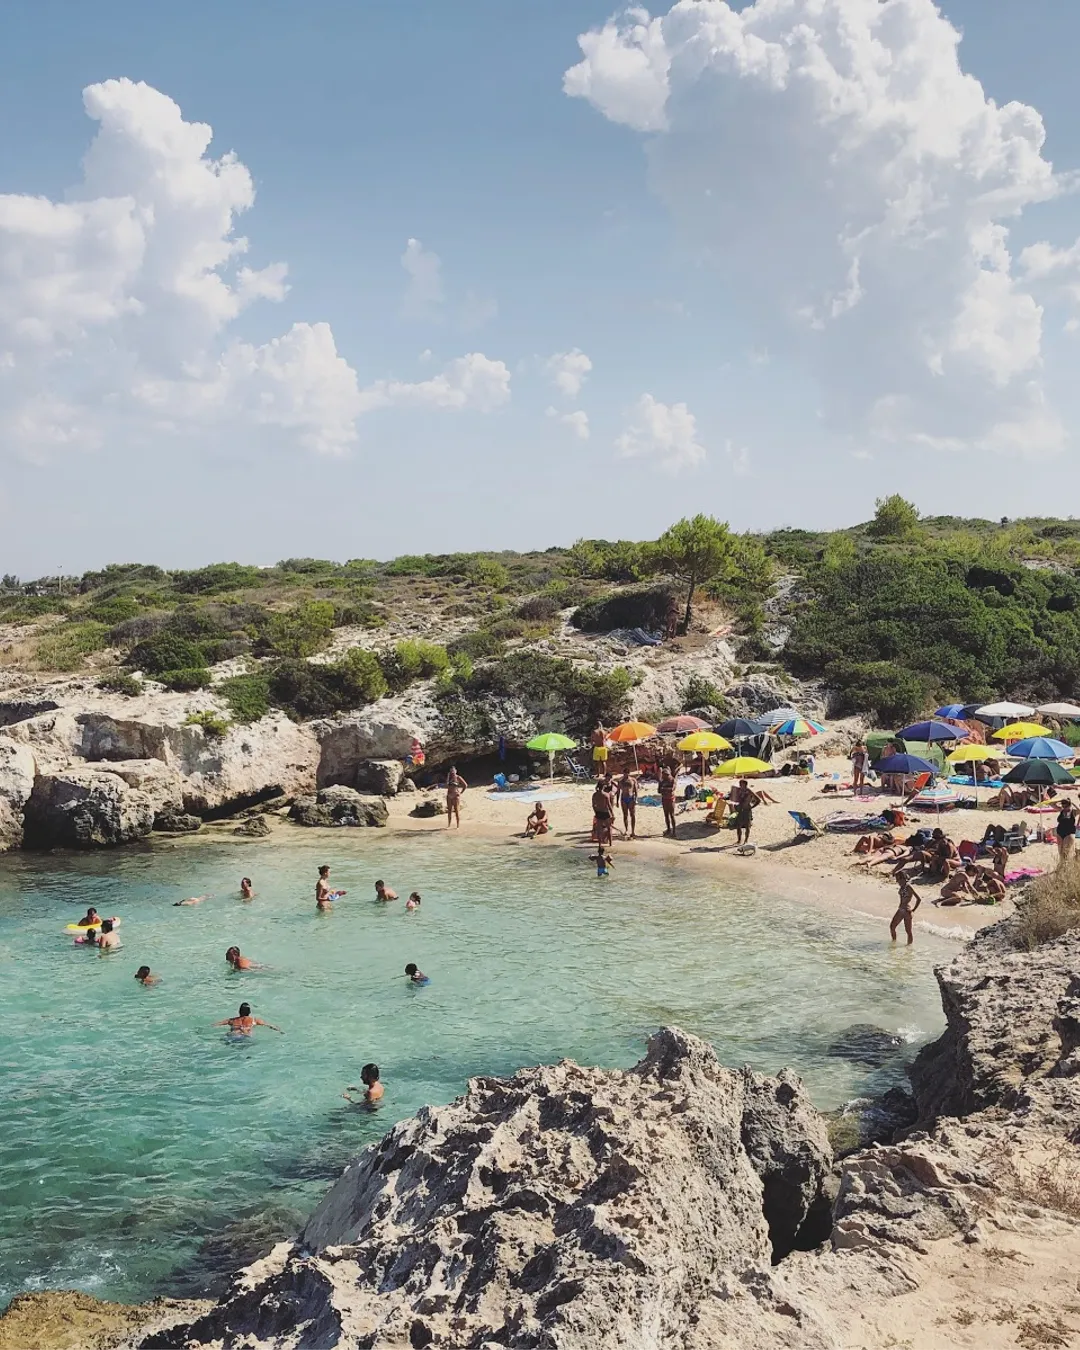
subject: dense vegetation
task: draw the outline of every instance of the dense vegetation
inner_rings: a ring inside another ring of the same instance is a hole
[[[582,632],[661,627],[675,597],[685,627],[705,600],[723,606],[735,626],[741,658],[824,680],[837,713],[871,711],[887,726],[906,720],[942,700],[1011,696],[1035,701],[1080,695],[1080,520],[1001,521],[921,518],[912,504],[894,495],[881,501],[871,522],[831,533],[787,529],[741,536],[706,514],[678,522],[654,542],[587,540],[546,552],[407,555],[387,562],[293,558],[266,569],[230,562],[179,572],[141,564],[113,565],[75,579],[0,580],[0,623],[27,625],[5,658],[56,671],[95,669],[100,687],[135,697],[147,677],[184,692],[208,686],[211,666],[232,659],[238,673],[215,684],[237,722],[253,721],[275,706],[298,718],[331,715],[431,679],[448,715],[481,718],[485,695],[507,692],[559,701],[577,727],[621,715],[632,682],[626,670],[606,674],[529,648],[554,632],[566,610]],[[413,638],[393,641],[386,628],[417,632],[417,614],[461,630],[444,645]],[[365,647],[339,643],[340,656],[326,658],[335,631],[347,626],[368,631]],[[696,691],[700,704],[719,702],[720,690]],[[771,598],[780,576],[788,577],[779,599]]]

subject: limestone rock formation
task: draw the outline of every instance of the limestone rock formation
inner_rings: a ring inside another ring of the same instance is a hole
[[[20,846],[24,835],[23,814],[34,785],[35,761],[33,754],[26,746],[5,736],[0,736],[0,853]]]
[[[233,836],[255,838],[268,837],[272,832],[271,826],[264,816],[258,815],[245,820],[232,830]]]
[[[144,837],[153,827],[155,812],[153,801],[146,792],[129,787],[119,776],[85,767],[38,774],[25,808],[26,843],[32,846],[58,846],[80,848],[120,845]]]
[[[364,795],[343,785],[320,789],[315,795],[297,798],[290,808],[289,817],[301,825],[319,827],[352,826],[386,826],[389,813],[382,797]]]
[[[387,760],[372,760],[362,761],[358,766],[353,785],[357,790],[383,796],[394,796],[400,791],[405,777],[404,767],[400,760],[391,759]]]

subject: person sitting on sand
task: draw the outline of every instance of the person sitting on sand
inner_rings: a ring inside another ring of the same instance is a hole
[[[988,851],[992,864],[993,873],[1004,881],[1009,859],[1009,852],[1003,843],[996,842],[990,846]]]
[[[405,907],[406,911],[415,911],[421,907],[422,899],[421,894],[415,891],[408,896]]]
[[[240,971],[252,969],[263,969],[264,967],[241,954],[239,947],[234,945],[229,947],[225,954],[226,961],[234,971]]]
[[[969,861],[961,869],[954,872],[946,881],[941,890],[940,896],[932,903],[943,906],[952,906],[970,902],[977,898],[978,893],[977,889],[978,871],[974,863]]]
[[[117,934],[114,930],[114,922],[110,919],[106,919],[101,922],[98,943],[99,951],[117,950],[122,945]]]
[[[150,966],[144,965],[139,967],[134,978],[144,987],[149,987],[160,983],[160,977],[151,973]]]
[[[363,1105],[370,1109],[374,1108],[384,1095],[384,1087],[380,1080],[380,1074],[379,1067],[372,1062],[364,1065],[361,1071],[361,1086],[349,1086],[342,1094],[344,1098],[354,1104]],[[358,1102],[348,1094],[352,1092],[362,1090],[364,1094],[362,1100]]]
[[[525,833],[525,838],[532,838],[549,832],[549,820],[548,815],[541,802],[537,802],[527,819]]]
[[[891,831],[864,835],[860,837],[852,851],[855,854],[865,854],[875,852],[892,847],[896,841]]]
[[[101,925],[102,921],[96,909],[91,906],[84,917],[77,921],[77,927],[96,927]]]
[[[257,1025],[284,1034],[281,1029],[252,1015],[249,1003],[245,1002],[240,1005],[238,1015],[215,1023],[215,1027],[228,1026],[234,1035],[250,1036]]]
[[[328,865],[321,865],[318,870],[318,878],[315,890],[317,909],[322,910],[330,909],[334,900],[347,894],[344,890],[331,890],[330,885],[330,869]]]
[[[376,901],[381,902],[390,902],[395,901],[400,898],[397,893],[390,888],[387,887],[384,881],[380,879],[375,882]]]
[[[251,878],[245,877],[241,879],[240,888],[240,895],[243,900],[251,900],[254,895]]]
[[[980,875],[976,884],[978,903],[993,904],[1002,902],[1006,895],[1006,884],[1003,877],[994,872],[983,871]]]
[[[408,963],[405,967],[405,974],[413,985],[425,985],[430,982],[429,977],[422,972],[415,963]]]
[[[890,923],[890,940],[895,941],[898,927],[902,922],[907,936],[907,945],[913,945],[913,915],[921,903],[921,898],[908,880],[904,878],[899,881],[899,893],[898,908]]]

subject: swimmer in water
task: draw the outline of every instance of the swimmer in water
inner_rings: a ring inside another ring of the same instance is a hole
[[[384,1087],[380,1080],[379,1067],[373,1063],[369,1063],[363,1066],[361,1073],[362,1086],[364,1093],[362,1101],[358,1102],[348,1094],[352,1092],[361,1090],[361,1086],[349,1086],[342,1095],[345,1099],[355,1104],[362,1104],[372,1110],[384,1095]]]
[[[245,877],[241,879],[240,888],[240,895],[243,900],[251,900],[254,896],[251,878]]]
[[[328,865],[321,865],[319,869],[319,874],[315,889],[317,910],[329,910],[334,900],[346,894],[344,890],[331,890],[329,881],[330,869]]]
[[[408,898],[405,907],[406,911],[413,911],[420,908],[422,899],[420,893],[413,891]]]
[[[83,918],[77,921],[77,927],[87,927],[98,926],[103,922],[95,908],[91,907]]]
[[[134,978],[144,987],[149,987],[160,983],[160,977],[152,974],[149,966],[143,965],[137,971]]]
[[[100,952],[117,949],[122,945],[114,930],[113,920],[107,919],[101,922],[98,946]]]
[[[613,864],[611,854],[606,852],[600,847],[596,855],[589,855],[590,861],[594,861],[597,866],[597,877],[606,877],[613,868]]]
[[[410,963],[406,965],[404,972],[412,984],[420,985],[424,985],[430,982],[428,977],[422,972],[418,968],[415,963]]]
[[[228,1026],[234,1035],[251,1036],[255,1027],[260,1026],[284,1034],[281,1029],[251,1015],[250,1003],[245,1002],[240,1005],[238,1015],[215,1023],[213,1027]]]
[[[201,903],[210,898],[206,895],[191,897],[175,902],[173,907],[188,906],[193,906]]]
[[[87,929],[83,935],[75,937],[74,942],[75,945],[83,945],[87,947],[96,947],[97,943],[97,937],[94,929]]]
[[[385,885],[384,881],[380,879],[375,882],[376,900],[382,902],[396,901],[399,897],[397,893]]]
[[[233,970],[238,971],[253,969],[264,969],[265,967],[241,955],[239,947],[234,945],[227,949],[224,957]]]

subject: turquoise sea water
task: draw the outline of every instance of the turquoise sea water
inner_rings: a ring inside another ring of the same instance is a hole
[[[0,859],[0,1076],[0,1302],[22,1289],[77,1287],[110,1298],[139,1299],[155,1293],[203,1293],[228,1269],[292,1230],[351,1156],[404,1115],[459,1094],[469,1076],[570,1056],[587,1063],[625,1067],[640,1057],[649,1031],[671,1022],[711,1039],[724,1063],[799,1069],[823,1109],[884,1085],[902,1062],[876,1072],[825,1053],[831,1038],[856,1022],[904,1033],[910,1053],[943,1025],[931,966],[952,948],[922,935],[914,949],[891,949],[881,923],[831,913],[673,865],[616,858],[616,875],[602,881],[580,854],[541,846],[497,846],[439,836],[346,831],[241,844],[211,841],[94,855],[19,855]],[[63,929],[90,906],[122,917],[123,950],[106,956],[75,946]],[[372,1058],[380,1064],[387,1090],[384,1108],[374,1115],[344,1103],[340,1092]],[[287,1034],[259,1030],[249,1044],[233,1044],[210,1023],[235,1013],[242,999]],[[315,867],[326,860],[349,893],[329,915],[314,910]],[[400,893],[423,892],[420,912],[373,901],[379,876]],[[227,969],[223,952],[232,943],[270,969],[236,974]],[[410,988],[401,972],[411,959],[432,977],[429,987]],[[132,977],[143,962],[164,976],[161,986],[144,990]],[[242,904],[237,886],[243,873],[255,878],[256,899]],[[176,899],[207,892],[211,898],[197,907],[173,908]]]

